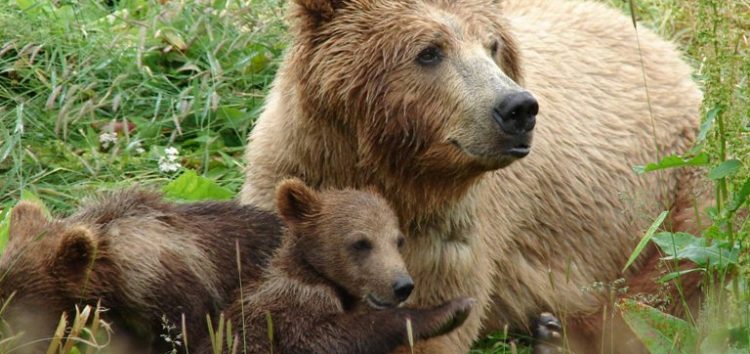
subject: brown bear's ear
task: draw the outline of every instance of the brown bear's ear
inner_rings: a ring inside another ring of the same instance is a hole
[[[54,271],[69,274],[82,274],[86,267],[91,264],[95,256],[96,248],[95,239],[92,231],[83,226],[75,226],[63,232],[58,244],[56,255],[54,261]]]
[[[277,208],[282,218],[291,223],[298,223],[307,220],[309,217],[317,214],[320,208],[320,200],[317,192],[308,187],[302,180],[296,179],[288,179],[281,182],[277,185],[276,200]]]
[[[12,209],[11,214],[9,228],[9,239],[32,237],[38,235],[43,231],[44,227],[49,221],[42,207],[38,204],[26,201],[21,201]]]
[[[293,11],[294,17],[297,17],[299,21],[303,21],[303,27],[307,29],[312,29],[316,28],[321,24],[330,21],[334,16],[336,9],[341,8],[347,0],[295,0],[297,7]]]

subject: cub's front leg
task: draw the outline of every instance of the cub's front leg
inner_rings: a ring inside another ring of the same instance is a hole
[[[310,330],[304,331],[305,335],[290,342],[285,340],[281,351],[285,353],[348,354],[386,354],[401,346],[408,344],[407,319],[411,321],[413,340],[420,341],[448,333],[461,326],[469,316],[475,303],[475,299],[467,298],[457,298],[442,305],[429,309],[418,309],[398,308],[375,311],[348,313],[334,316],[322,323],[310,323]]]

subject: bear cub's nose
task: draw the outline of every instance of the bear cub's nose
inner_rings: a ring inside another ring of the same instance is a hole
[[[539,107],[537,100],[528,92],[523,91],[506,95],[493,110],[493,117],[499,125],[503,132],[513,135],[518,135],[526,133],[530,131],[534,128]]]
[[[396,281],[393,286],[394,295],[399,302],[405,301],[410,295],[414,287],[413,281],[411,277],[407,276],[400,276]]]

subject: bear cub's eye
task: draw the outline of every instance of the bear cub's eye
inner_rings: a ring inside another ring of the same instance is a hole
[[[418,55],[416,59],[419,64],[423,66],[433,66],[438,64],[442,61],[443,55],[442,50],[438,47],[434,45],[426,48],[421,51]]]
[[[368,251],[372,249],[372,245],[369,240],[363,239],[356,241],[352,246],[353,249],[357,251]]]
[[[397,246],[399,249],[403,248],[403,247],[405,243],[405,238],[402,236],[400,236],[397,241]]]

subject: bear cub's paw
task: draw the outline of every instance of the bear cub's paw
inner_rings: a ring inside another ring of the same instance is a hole
[[[460,297],[445,303],[429,311],[427,315],[422,318],[415,318],[414,321],[416,336],[419,338],[425,339],[446,334],[461,326],[468,317],[476,301],[475,299],[466,297]]]

